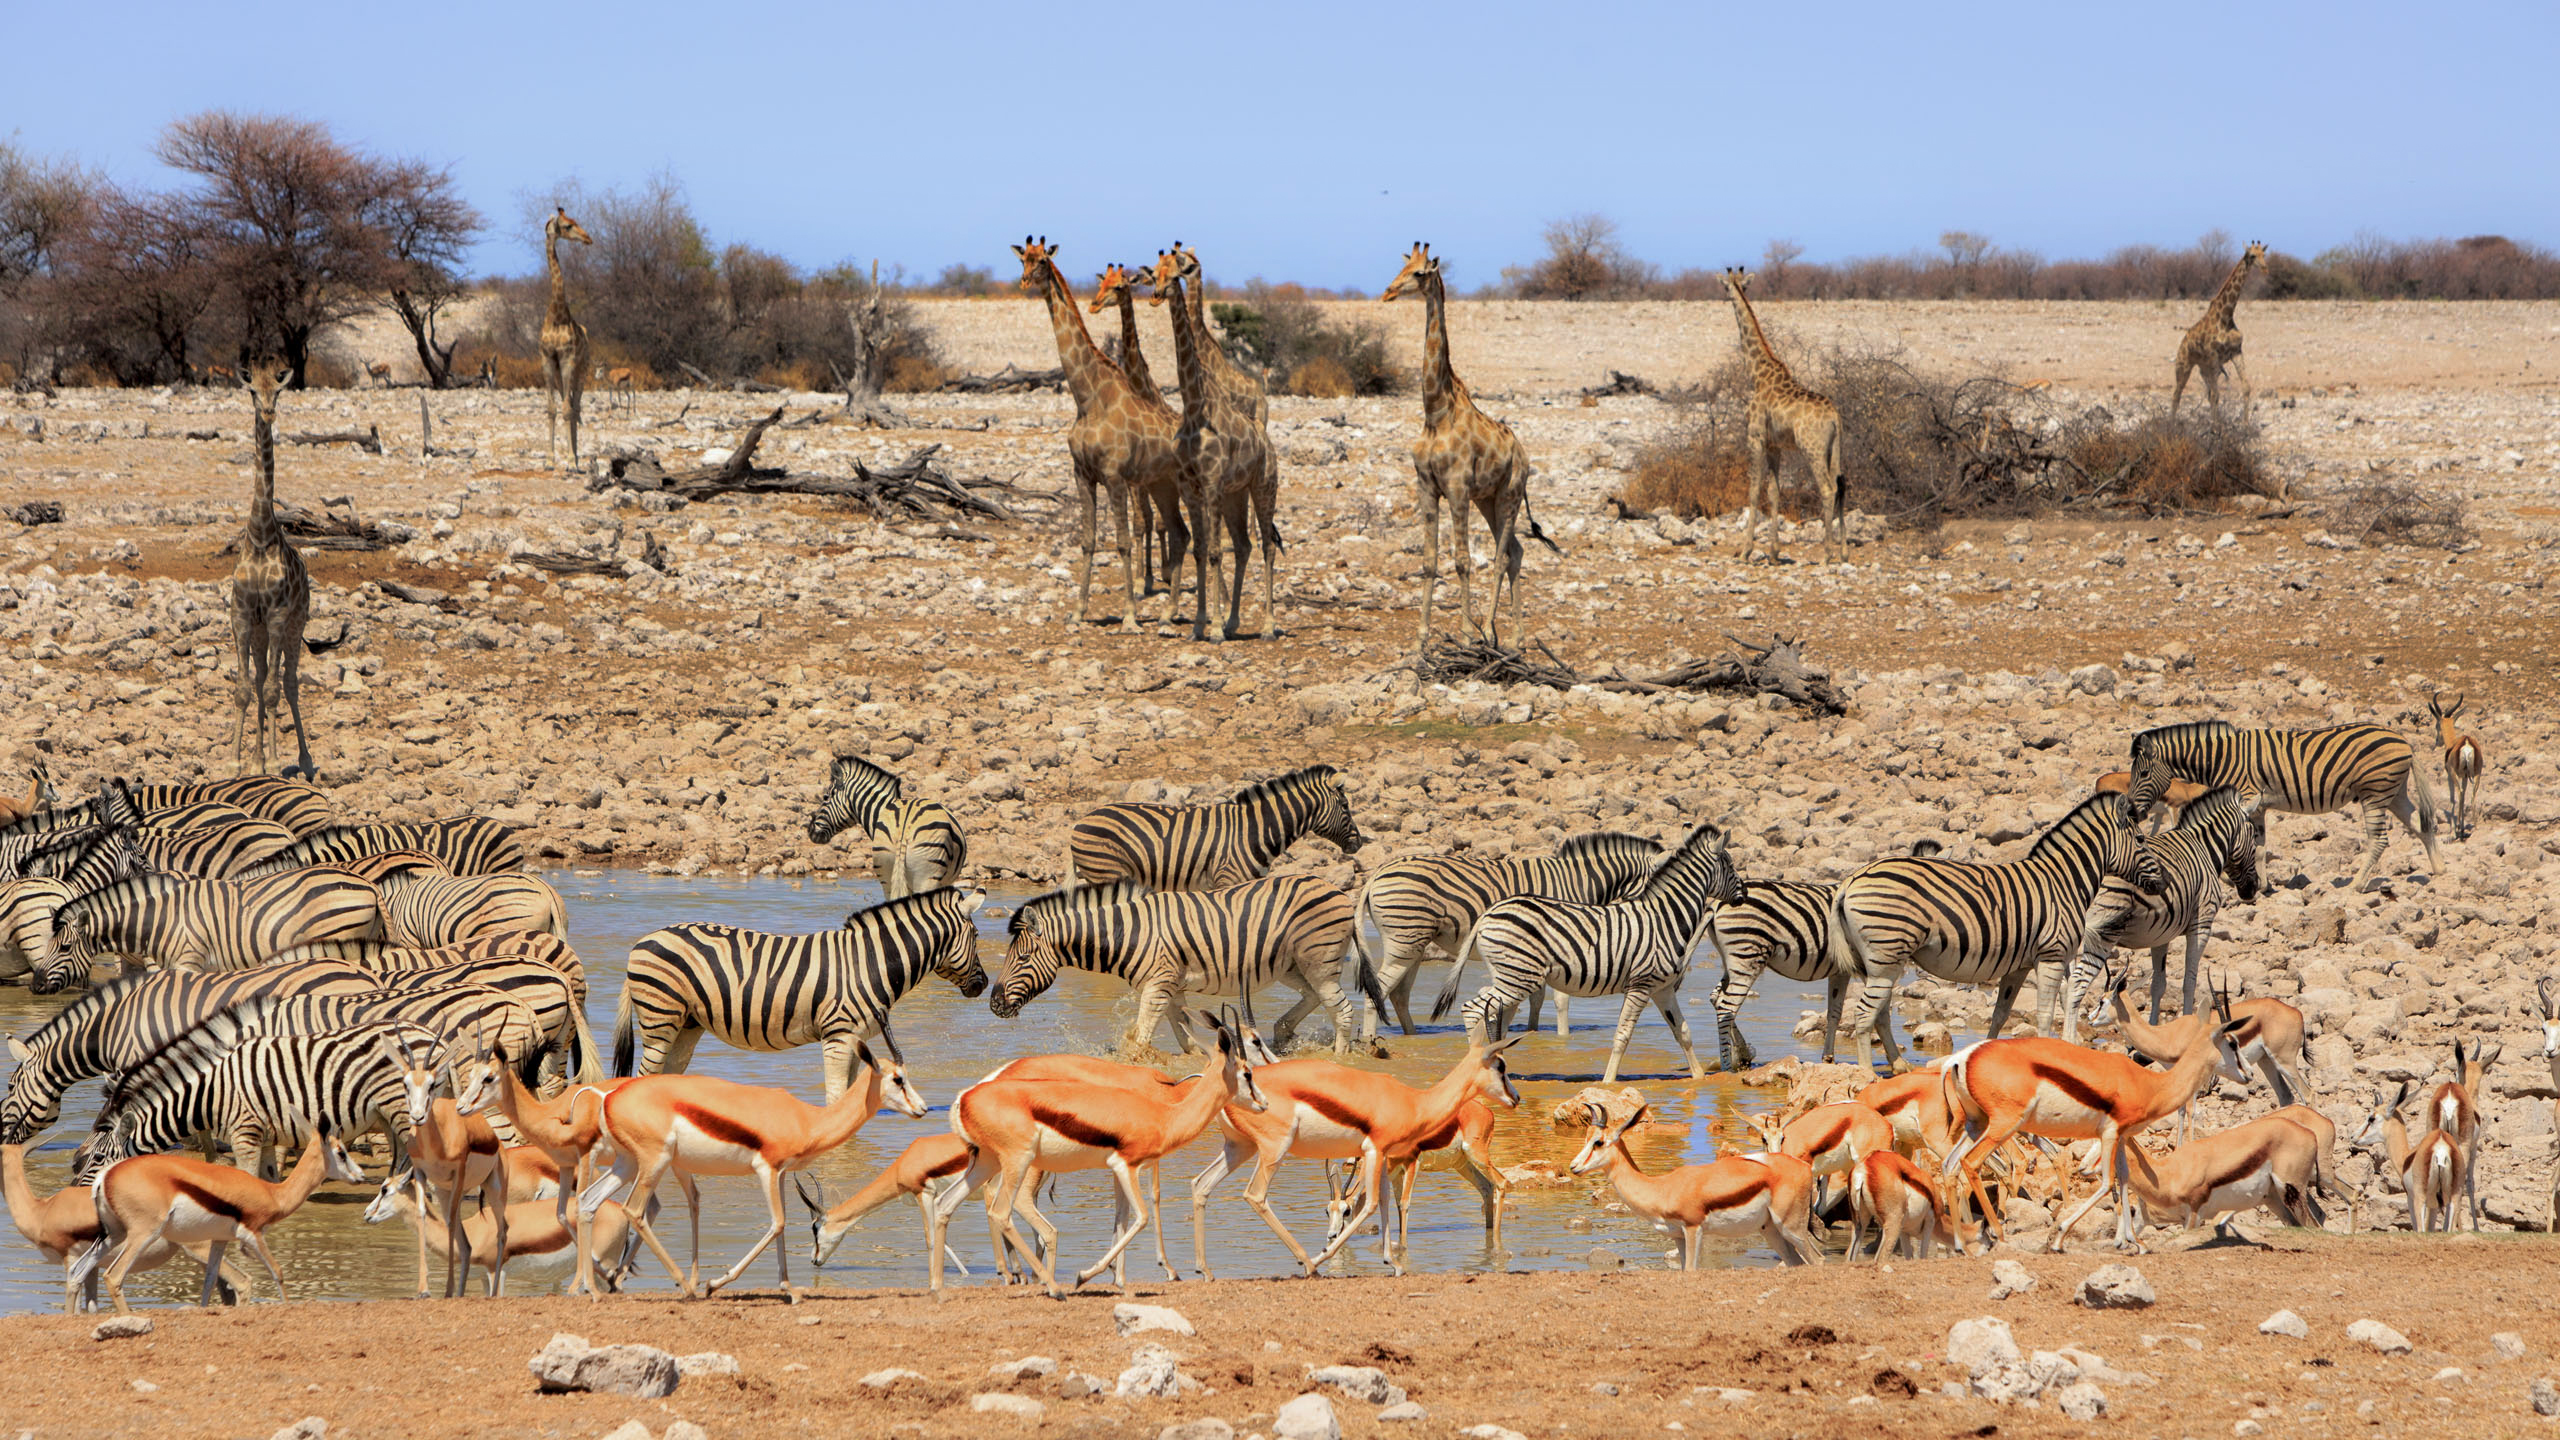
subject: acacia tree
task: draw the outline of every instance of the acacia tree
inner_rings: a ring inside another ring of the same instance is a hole
[[[108,188],[92,198],[81,225],[64,241],[48,295],[51,336],[60,344],[55,356],[84,362],[127,386],[195,380],[199,332],[216,301],[221,279],[205,235],[196,227],[191,209],[170,197]]]
[[[449,388],[453,356],[459,339],[439,343],[436,326],[441,312],[468,292],[459,270],[465,251],[482,224],[481,216],[455,193],[451,171],[408,160],[381,166],[378,190],[367,205],[367,219],[382,236],[391,262],[390,304],[410,334],[429,386],[439,389]]]

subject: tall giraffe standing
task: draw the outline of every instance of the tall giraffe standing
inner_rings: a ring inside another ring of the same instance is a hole
[[[1137,632],[1139,551],[1131,547],[1130,492],[1174,486],[1176,425],[1167,406],[1145,403],[1126,375],[1096,348],[1047,241],[1028,237],[1015,251],[1022,263],[1021,287],[1045,299],[1076,415],[1068,430],[1068,449],[1083,504],[1082,550],[1076,598],[1068,623],[1081,624],[1087,611],[1097,535],[1097,490],[1109,493],[1128,598],[1120,626],[1122,633]]]
[[[577,463],[583,392],[590,363],[588,334],[572,315],[558,245],[563,238],[592,246],[592,236],[560,207],[555,207],[555,215],[545,222],[545,249],[549,283],[548,307],[539,337],[546,388],[551,460],[556,466],[561,412],[565,401],[571,463]]]
[[[1208,518],[1213,512],[1223,517],[1234,552],[1235,571],[1222,638],[1233,639],[1240,633],[1244,586],[1256,527],[1264,543],[1265,639],[1276,638],[1275,558],[1281,542],[1274,518],[1277,472],[1267,433],[1267,401],[1259,384],[1227,363],[1184,287],[1198,284],[1197,256],[1177,245],[1160,255],[1152,281],[1154,302],[1171,304],[1183,409],[1176,445],[1182,498],[1194,538],[1195,574],[1199,587],[1192,639],[1205,641],[1211,592],[1218,583],[1222,557]]]
[[[1521,630],[1519,578],[1525,547],[1517,532],[1518,519],[1527,519],[1529,536],[1562,553],[1537,524],[1527,502],[1527,483],[1534,467],[1511,428],[1482,414],[1454,370],[1446,332],[1445,287],[1439,261],[1418,241],[1381,297],[1382,304],[1419,292],[1426,304],[1424,363],[1424,429],[1413,450],[1425,533],[1424,589],[1418,644],[1427,646],[1438,579],[1439,510],[1444,501],[1449,509],[1462,610],[1461,632],[1472,626],[1471,575],[1473,560],[1468,534],[1467,507],[1470,501],[1482,511],[1490,533],[1497,567],[1487,624],[1499,645],[1499,611],[1504,580],[1510,584],[1515,643]]]
[[[2210,301],[2203,316],[2187,330],[2176,352],[2172,407],[2175,414],[2191,371],[2199,371],[2210,409],[2219,416],[2219,384],[2223,367],[2229,366],[2240,383],[2244,417],[2250,409],[2251,391],[2242,354],[2242,338],[2233,321],[2236,306],[2251,270],[2264,262],[2266,247],[2261,241],[2249,243]]]
[[[1166,468],[1160,486],[1140,486],[1135,495],[1135,525],[1146,561],[1141,595],[1155,594],[1158,573],[1155,537],[1160,528],[1165,538],[1161,572],[1168,594],[1178,589],[1180,568],[1190,540],[1172,467]],[[1147,272],[1131,272],[1115,261],[1098,276],[1095,294],[1088,309],[1097,314],[1116,304],[1122,325],[1119,365],[1142,401],[1161,411],[1168,424],[1178,430],[1179,413],[1165,403],[1146,360],[1139,334],[1133,288]]]
[[[275,510],[275,424],[279,394],[292,373],[284,362],[269,357],[245,366],[253,406],[256,473],[249,512],[232,577],[230,611],[239,674],[236,689],[235,774],[249,774],[246,747],[250,709],[255,706],[258,774],[267,773],[272,761],[269,737],[270,680],[279,680],[291,716],[299,751],[298,767],[285,773],[309,777],[315,773],[299,708],[299,663],[310,603],[309,575],[299,553],[287,542]]]
[[[1846,560],[1845,522],[1839,513],[1843,498],[1840,413],[1832,400],[1803,386],[1775,354],[1745,295],[1752,276],[1739,268],[1727,268],[1722,277],[1731,300],[1743,345],[1751,358],[1754,388],[1748,407],[1746,445],[1750,462],[1742,559],[1748,562],[1759,538],[1759,519],[1765,514],[1772,525],[1768,556],[1777,561],[1778,475],[1785,449],[1791,446],[1804,456],[1822,506],[1824,559],[1831,560],[1836,536],[1840,558]]]

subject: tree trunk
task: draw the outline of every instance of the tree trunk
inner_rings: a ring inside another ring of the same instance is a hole
[[[407,291],[394,289],[391,293],[393,308],[410,334],[429,388],[441,390],[451,387],[451,363],[460,340],[439,346],[435,338],[435,321],[442,302],[431,300],[422,301]]]

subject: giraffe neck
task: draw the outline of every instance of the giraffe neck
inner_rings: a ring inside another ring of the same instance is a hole
[[[2233,315],[2250,267],[2249,257],[2244,253],[2243,257],[2234,265],[2211,300],[2207,310],[2207,319],[2227,324]]]
[[[1746,345],[1752,351],[1755,385],[1791,384],[1793,378],[1790,371],[1774,353],[1750,304],[1738,289],[1728,290],[1736,310],[1737,322]]]
[[[1100,402],[1110,380],[1118,377],[1092,340],[1066,282],[1053,261],[1043,261],[1043,290],[1066,379],[1080,416],[1087,413]]]
[[[1172,307],[1178,379],[1186,418],[1206,414],[1208,379],[1202,352],[1206,344],[1202,334],[1194,329],[1195,319],[1183,283],[1177,278],[1164,289],[1168,304]]]
[[[547,319],[549,323],[560,324],[571,323],[571,317],[564,271],[559,257],[557,233],[546,230],[545,242],[549,289]]]
[[[1161,394],[1153,379],[1141,347],[1134,298],[1128,287],[1124,286],[1117,295],[1122,328],[1121,368],[1128,379],[1142,396],[1156,397]]]
[[[255,415],[253,427],[256,472],[246,528],[245,551],[263,553],[281,549],[282,535],[275,511],[275,439],[273,413],[268,407],[260,404]]]
[[[1458,405],[1464,393],[1455,373],[1448,346],[1445,315],[1445,285],[1437,273],[1426,273],[1423,279],[1423,293],[1426,305],[1426,328],[1423,373],[1426,426],[1436,426]]]

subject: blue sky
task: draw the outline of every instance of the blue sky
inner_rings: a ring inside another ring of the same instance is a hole
[[[1544,221],[1585,210],[1614,216],[1631,251],[1670,268],[1746,262],[1783,236],[1818,260],[1928,248],[1954,227],[2060,259],[2138,241],[2182,246],[2212,227],[2306,254],[2369,230],[2394,238],[2491,232],[2560,244],[2560,190],[2551,157],[2560,101],[2545,72],[2560,43],[2560,6],[2487,3],[2422,12],[2370,4],[1550,6],[1305,4],[1292,7],[613,3],[436,6],[60,5],[23,7],[10,21],[16,65],[0,128],[36,154],[72,154],[130,183],[161,183],[150,145],[168,120],[204,108],[280,111],[318,119],[361,147],[447,162],[493,225],[476,270],[536,269],[538,245],[520,229],[522,198],[566,178],[609,188],[672,172],[718,244],[744,239],[808,265],[881,259],[927,275],[956,260],[1000,269],[1026,230],[1050,235],[1078,270],[1186,240],[1218,275],[1383,286],[1408,241],[1429,239],[1467,286],[1535,253]]]

